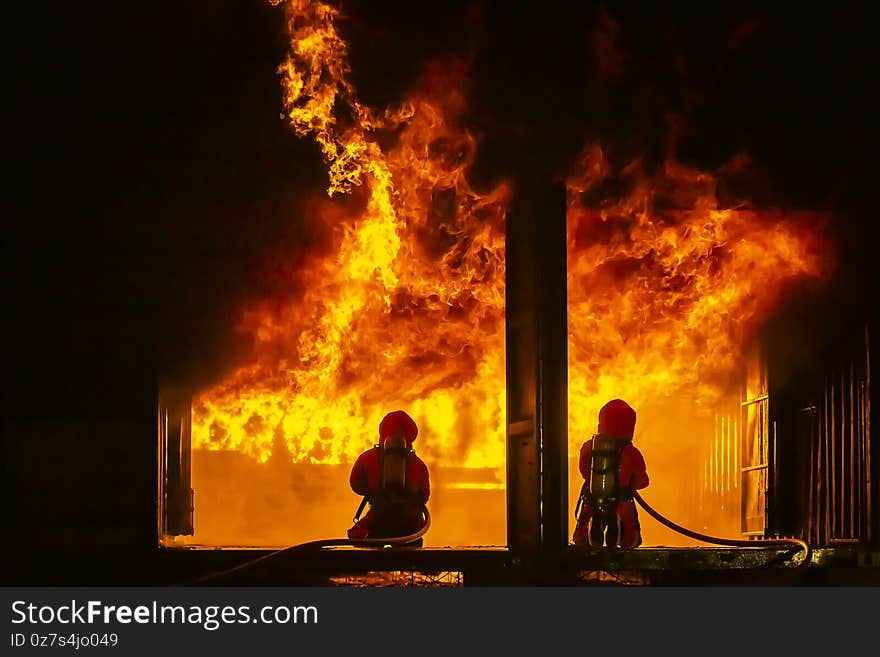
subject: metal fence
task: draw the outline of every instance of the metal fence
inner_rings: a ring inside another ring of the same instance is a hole
[[[870,347],[866,328],[864,351],[848,365],[829,374],[825,379],[821,397],[815,403],[801,408],[801,436],[807,440],[810,453],[805,495],[808,499],[807,535],[817,544],[829,544],[841,542],[872,542],[872,513],[876,513],[872,503],[870,405]]]

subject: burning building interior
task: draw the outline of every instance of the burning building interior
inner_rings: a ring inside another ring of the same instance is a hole
[[[877,267],[872,164],[877,151],[875,117],[866,95],[877,54],[857,7],[792,14],[745,6],[682,10],[565,2],[553,10],[491,2],[411,3],[287,1],[104,9],[33,19],[33,36],[20,48],[21,188],[28,200],[13,229],[13,365],[4,420],[4,480],[11,505],[6,580],[19,584],[463,582],[467,584],[738,583],[877,584],[880,580],[876,417]],[[360,500],[348,483],[354,459],[377,442],[382,418],[404,408],[419,428],[415,449],[431,471],[430,524],[420,547],[284,549],[345,535]],[[624,399],[638,412],[633,442],[644,456],[651,482],[639,495],[670,524],[639,508],[642,546],[625,551],[571,545],[580,488],[579,450],[597,431],[598,410],[611,399]]]

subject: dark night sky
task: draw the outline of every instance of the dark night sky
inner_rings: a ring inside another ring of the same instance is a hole
[[[273,251],[293,250],[307,237],[294,218],[305,192],[320,190],[326,179],[316,146],[295,136],[280,118],[281,98],[276,68],[286,52],[280,10],[257,1],[199,0],[179,3],[41,3],[16,24],[11,114],[13,211],[7,213],[9,302],[5,322],[12,330],[7,378],[4,481],[26,502],[18,522],[36,524],[115,514],[125,505],[152,495],[151,467],[116,476],[132,482],[114,505],[93,501],[97,484],[107,460],[150,462],[152,445],[120,446],[92,426],[110,422],[152,425],[154,391],[160,371],[200,381],[216,376],[220,356],[233,348],[232,319],[243,298],[261,293],[261,271]],[[367,0],[347,3],[343,33],[350,43],[354,82],[367,102],[392,102],[415,84],[426,60],[455,56],[470,62],[471,122],[482,142],[476,174],[478,180],[564,170],[586,138],[601,138],[623,154],[660,153],[672,114],[684,118],[679,156],[691,163],[713,169],[745,149],[767,175],[761,187],[765,200],[790,207],[834,209],[837,235],[848,253],[841,278],[848,286],[874,275],[877,115],[872,96],[878,61],[865,5],[777,10],[737,3],[674,11],[664,2],[646,10],[641,2],[594,4],[483,2],[392,3]],[[593,38],[605,14],[618,25],[617,48],[624,56],[619,71],[600,76]],[[51,423],[80,427],[76,439],[44,437]],[[65,504],[47,502],[46,490],[64,490]]]

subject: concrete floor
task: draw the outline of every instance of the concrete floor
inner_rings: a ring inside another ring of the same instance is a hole
[[[553,586],[634,585],[690,586],[719,585],[812,585],[880,586],[880,551],[852,545],[815,549],[807,568],[797,568],[802,558],[801,550],[773,547],[736,548],[720,547],[691,548],[647,547],[624,551],[590,551],[573,548],[542,558],[519,557],[500,547],[360,549],[345,547],[275,553],[262,549],[154,549],[139,551],[12,553],[6,561],[5,583],[12,586],[57,585],[136,585],[147,586],[214,585],[255,586],[327,586],[354,585],[402,586],[452,585],[463,586],[549,585]]]

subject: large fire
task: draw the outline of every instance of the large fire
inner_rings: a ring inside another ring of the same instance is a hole
[[[455,124],[464,102],[454,91],[442,97],[418,93],[400,109],[379,114],[359,104],[347,79],[346,47],[332,24],[337,12],[324,4],[301,1],[287,5],[292,51],[282,67],[286,111],[296,132],[316,138],[329,164],[330,196],[353,191],[362,202],[349,216],[333,216],[337,245],[334,253],[307,261],[300,272],[303,294],[280,304],[274,301],[245,312],[244,328],[256,337],[255,361],[200,397],[195,404],[194,433],[198,447],[241,450],[262,462],[270,456],[275,435],[282,434],[294,462],[337,463],[349,461],[376,439],[375,429],[385,412],[404,406],[417,420],[425,437],[418,446],[431,458],[464,467],[503,465],[503,382],[504,214],[508,192],[503,187],[481,195],[471,189],[465,176],[474,151],[474,139]],[[393,147],[379,146],[382,139],[393,139]]]
[[[731,375],[739,372],[743,346],[755,324],[771,311],[784,288],[795,277],[820,274],[822,263],[811,237],[812,214],[759,211],[743,205],[721,209],[716,194],[718,178],[671,161],[650,177],[636,161],[616,170],[600,147],[592,145],[585,148],[570,179],[568,208],[570,364],[569,404],[573,439],[591,430],[580,418],[596,418],[600,406],[617,395],[638,406],[657,398],[686,394],[695,404],[712,408],[730,387]]]
[[[359,103],[350,81],[346,46],[336,29],[337,10],[320,2],[293,0],[285,5],[291,50],[281,68],[287,117],[297,134],[318,142],[329,168],[329,194],[312,220],[333,223],[333,251],[307,256],[297,273],[299,292],[244,309],[240,326],[255,343],[251,361],[196,397],[193,404],[193,445],[197,452],[235,452],[261,464],[279,455],[296,467],[345,465],[375,441],[379,420],[388,411],[404,407],[420,424],[418,451],[431,467],[494,469],[494,481],[464,484],[473,488],[503,488],[505,453],[504,296],[504,217],[512,192],[505,185],[481,194],[466,179],[476,144],[461,122],[466,102],[455,79],[437,74],[397,109],[380,112]],[[616,172],[598,147],[587,147],[569,183],[570,455],[594,432],[597,409],[611,397],[624,397],[637,408],[683,393],[711,408],[736,370],[744,332],[767,314],[786,280],[818,271],[818,259],[809,253],[802,226],[783,216],[742,208],[719,209],[713,176],[672,164],[651,176],[634,166]],[[444,506],[443,513],[471,519],[470,527],[480,526],[485,509],[461,502]],[[504,517],[494,517],[492,531],[471,542],[504,542]],[[613,179],[628,184],[626,194],[606,195],[604,186]],[[449,541],[439,521],[429,538],[440,544]]]

